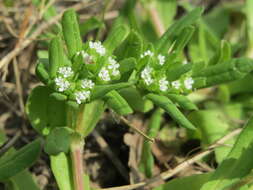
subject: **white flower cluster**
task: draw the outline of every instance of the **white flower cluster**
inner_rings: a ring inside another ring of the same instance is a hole
[[[90,97],[90,93],[92,92],[88,91],[77,91],[79,92],[75,92],[75,97],[78,104],[79,104],[83,103],[81,102],[86,100]]]
[[[71,77],[69,76],[73,75],[73,72],[71,68],[72,67],[60,67],[58,71],[59,74],[63,75],[64,78]]]
[[[160,54],[158,56],[159,64],[162,65],[165,63],[165,56],[164,56]]]
[[[151,74],[153,70],[150,66],[146,66],[141,73],[141,77],[147,85],[149,85],[154,82],[153,81]]]
[[[149,50],[145,51],[143,54],[142,53],[140,57],[143,58],[146,56],[151,56],[151,57],[155,54]]]
[[[100,70],[99,75],[99,77],[104,81],[110,81],[111,79],[109,73],[109,71],[104,67]]]
[[[112,75],[115,76],[119,75],[120,74],[119,69],[120,65],[116,62],[116,60],[111,57],[109,57],[109,62],[108,69],[112,71]]]
[[[109,57],[108,62],[109,60],[109,65],[106,67],[102,67],[102,68],[99,73],[99,77],[104,81],[109,81],[111,80],[110,73],[111,71],[112,76],[118,76],[120,73],[119,69],[120,65],[116,62],[116,60],[111,57]]]
[[[159,80],[159,86],[160,90],[164,92],[168,90],[168,87],[169,83],[166,79],[166,77],[163,77],[163,78]]]
[[[180,81],[176,80],[178,81],[174,81],[171,83],[172,85],[175,89],[179,89],[181,85]]]
[[[188,77],[184,82],[184,84],[185,88],[191,90],[192,88],[193,83],[194,85],[194,80],[190,77]]]
[[[65,78],[61,77],[57,77],[56,79],[55,77],[55,83],[58,88],[59,92],[62,92],[68,89],[70,85],[70,84]]]
[[[70,87],[70,82],[65,79],[73,75],[74,73],[71,68],[72,67],[60,67],[57,72],[63,76],[56,77],[54,81],[55,81],[55,83],[58,88],[59,92],[62,92],[66,90]]]
[[[92,89],[94,86],[95,85],[93,81],[88,79],[85,79],[81,81],[81,87],[85,89]]]
[[[89,42],[89,46],[91,49],[95,49],[97,53],[101,55],[101,56],[105,55],[106,51],[106,50],[100,41],[96,42],[89,41],[91,42]]]

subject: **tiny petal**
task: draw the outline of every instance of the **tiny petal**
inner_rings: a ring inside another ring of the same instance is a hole
[[[89,42],[89,46],[91,49],[95,49],[97,53],[101,55],[105,55],[106,51],[106,50],[100,41],[96,42],[89,41],[91,42]]]
[[[165,56],[164,56],[160,54],[158,56],[159,64],[162,65],[165,63]]]
[[[169,82],[165,79],[167,78],[165,77],[159,80],[159,86],[161,91],[163,91],[163,92],[168,90],[168,86]]]
[[[106,81],[110,81],[111,79],[109,73],[109,72],[104,66],[99,73],[99,77],[103,80]]]
[[[69,77],[74,74],[71,68],[72,67],[60,67],[58,71],[59,74],[63,75],[64,79],[65,78]]]
[[[140,57],[143,58],[146,56],[150,56],[151,57],[155,54],[149,50],[145,51],[143,54],[142,53]]]
[[[54,80],[56,85],[58,88],[59,92],[62,92],[68,89],[70,85],[71,84],[62,77],[56,77],[58,78],[54,78],[56,79]]]
[[[93,81],[88,79],[84,79],[84,81],[83,79],[81,83],[83,84],[81,84],[82,88],[85,88],[92,89],[94,86],[95,85]]]
[[[145,67],[141,73],[141,77],[147,85],[149,85],[154,82],[153,81],[151,74],[153,70],[151,67],[147,66],[148,67]]]
[[[83,103],[81,102],[84,101],[90,98],[90,91],[79,91],[75,93],[75,97],[78,104],[79,104]]]
[[[192,90],[192,85],[194,84],[194,80],[190,77],[188,78],[184,81],[184,84],[185,88],[190,90],[191,88]]]
[[[178,81],[174,81],[171,83],[172,85],[175,89],[179,89],[181,85],[181,83],[177,80]]]

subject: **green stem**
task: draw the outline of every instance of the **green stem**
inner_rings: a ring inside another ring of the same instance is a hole
[[[74,190],[85,190],[84,185],[84,180],[83,175],[84,177],[83,164],[83,152],[84,140],[81,134],[81,127],[82,121],[81,123],[83,112],[84,106],[82,105],[79,109],[78,111],[73,109],[69,107],[68,114],[68,126],[75,130],[76,134],[72,137],[72,140],[70,150],[70,156],[72,164],[72,170],[74,186]]]

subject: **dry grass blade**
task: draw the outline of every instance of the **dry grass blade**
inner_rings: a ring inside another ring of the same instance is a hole
[[[108,188],[100,189],[101,190],[132,190],[138,188],[143,187],[147,185],[151,184],[159,180],[166,180],[189,166],[207,155],[214,151],[214,148],[221,146],[221,144],[225,143],[228,140],[239,134],[242,130],[243,129],[236,129],[222,138],[217,141],[208,147],[207,149],[200,153],[186,160],[173,169],[166,171],[150,179],[136,184],[128,185],[117,187]]]

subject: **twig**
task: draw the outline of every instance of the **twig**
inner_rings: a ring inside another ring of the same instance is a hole
[[[0,155],[1,155],[7,151],[11,146],[12,148],[12,144],[13,146],[17,140],[18,140],[21,135],[21,131],[19,129],[17,133],[16,131],[15,137],[14,135],[6,144],[1,147],[0,151]]]
[[[29,39],[25,39],[23,42],[19,47],[15,48],[10,52],[1,60],[0,65],[0,69],[1,69],[7,64],[15,57],[24,49],[32,43],[34,39],[35,39],[40,35],[47,29],[52,25],[58,22],[62,15],[65,10],[64,10],[56,16],[52,18],[47,22],[43,22],[34,32]],[[81,2],[77,4],[70,8],[76,9],[75,10],[77,11],[83,8],[86,8],[95,4],[99,2],[99,0],[95,0],[97,1],[88,2],[88,3]]]
[[[126,181],[128,181],[128,173],[126,169],[121,162],[115,155],[110,148],[107,143],[99,133],[98,133],[95,129],[92,134],[96,139],[97,143],[98,143],[104,153],[110,158],[112,162],[118,170],[119,172]]]
[[[186,160],[173,169],[171,170],[166,171],[148,180],[138,183],[130,185],[121,186],[117,187],[107,188],[99,189],[102,190],[132,190],[138,188],[143,187],[147,185],[151,184],[159,180],[166,180],[171,177],[178,173],[184,169],[188,167],[192,164],[201,159],[207,155],[214,151],[214,148],[218,147],[225,142],[230,139],[239,134],[242,130],[243,129],[236,129],[227,135],[217,141],[208,147],[209,148],[200,153],[196,155],[191,158]]]
[[[155,139],[148,136],[143,132],[133,125],[128,120],[122,116],[119,118],[132,129],[141,135],[148,140],[152,142],[156,141],[155,140]]]

